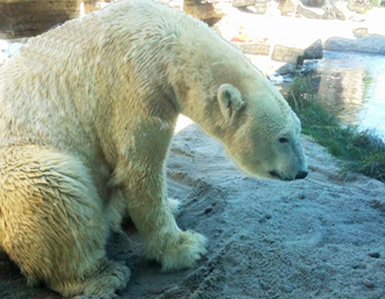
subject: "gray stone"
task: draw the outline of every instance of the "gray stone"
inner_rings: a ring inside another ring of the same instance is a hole
[[[372,252],[367,255],[373,258],[380,258],[381,256],[379,252]]]
[[[254,6],[255,10],[256,13],[259,14],[265,14],[267,10],[268,6],[267,1],[265,0],[257,0]]]
[[[304,59],[322,59],[323,55],[323,47],[322,42],[320,39],[316,41],[307,48],[305,49],[304,54]]]
[[[316,7],[320,8],[320,7],[324,6],[324,4],[328,1],[324,0],[302,0],[300,1],[304,4],[303,5],[311,7]]]
[[[339,51],[346,51],[357,52],[368,53],[372,54],[385,55],[385,36],[379,35],[372,35],[354,40],[350,39],[337,37],[333,37],[327,40],[324,45],[324,50]]]
[[[325,15],[325,11],[321,9],[316,8],[304,7],[303,5],[299,4],[298,3],[297,9],[297,13],[307,18],[312,19],[323,19],[325,18],[324,13]]]
[[[269,55],[270,53],[270,45],[267,43],[263,41],[260,42],[246,43],[239,44],[239,48],[245,53],[247,54],[264,55]]]
[[[14,0],[15,1],[4,0],[0,0],[0,33],[4,33],[7,37],[27,36],[31,36],[39,34],[49,29],[70,19],[78,17],[80,13],[80,0],[66,0],[46,1],[42,0],[36,1]]]
[[[256,0],[235,0],[232,2],[232,6],[238,8],[243,7],[252,6],[256,4]]]
[[[365,280],[367,281],[363,281],[364,286],[365,286],[370,289],[373,289],[375,286],[373,282],[369,281]]]
[[[304,50],[302,49],[292,47],[288,47],[283,45],[276,45],[273,52],[272,56],[272,60],[286,62],[291,63],[296,65],[298,64],[302,64],[304,55]]]
[[[294,73],[297,69],[297,64],[291,63],[287,63],[285,64],[276,70],[277,73],[281,75],[290,74]]]
[[[292,290],[294,290],[292,286],[288,285],[286,285],[283,287],[283,291],[286,293],[290,293],[294,291]]]
[[[322,8],[325,12],[324,17],[327,19],[335,19],[344,20],[353,19],[356,14],[356,13],[348,9],[348,3],[343,0],[334,0],[332,1],[328,0],[324,6]]]
[[[373,6],[369,0],[350,0],[348,6],[349,10],[362,14],[366,13],[369,9],[370,10]]]
[[[281,0],[279,3],[278,7],[281,12],[281,15],[284,16],[293,16],[296,14],[297,6],[298,4],[296,0]]]
[[[346,17],[344,12],[342,12],[344,11],[338,8],[335,8],[334,13],[335,13],[335,17],[340,20],[344,20],[342,21],[346,20]]]
[[[356,38],[360,38],[364,37],[369,36],[368,28],[357,28],[353,30],[353,33]]]

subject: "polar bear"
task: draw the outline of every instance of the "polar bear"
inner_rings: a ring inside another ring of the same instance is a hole
[[[105,244],[110,231],[119,229],[121,220],[128,213],[142,238],[145,256],[160,262],[165,271],[191,267],[206,251],[206,239],[197,232],[180,230],[172,214],[178,209],[178,202],[167,199],[165,176],[165,162],[178,114],[183,113],[195,121],[210,135],[221,141],[229,154],[243,170],[253,175],[285,180],[304,178],[308,172],[299,139],[300,122],[283,98],[241,52],[201,22],[171,8],[149,0],[120,1],[83,18],[70,21],[62,26],[30,40],[26,46],[0,69],[0,246],[20,268],[30,284],[41,282],[65,296],[111,294],[125,286],[131,274],[127,265],[106,259]]]

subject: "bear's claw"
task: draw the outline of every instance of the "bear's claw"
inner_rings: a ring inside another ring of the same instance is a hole
[[[165,252],[161,258],[162,271],[179,270],[185,268],[189,268],[195,265],[196,261],[200,259],[206,252],[207,239],[202,235],[198,233],[190,231],[186,231],[180,233],[177,241],[173,244],[169,244],[169,248]]]
[[[168,198],[168,205],[170,209],[170,210],[174,217],[175,217],[179,215],[181,211],[181,205],[182,205],[179,200],[174,199],[170,198]]]

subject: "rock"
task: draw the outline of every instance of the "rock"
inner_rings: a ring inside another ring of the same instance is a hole
[[[269,55],[270,53],[270,45],[265,41],[259,41],[261,42],[245,43],[239,44],[239,48],[245,53],[247,54],[264,55]]]
[[[278,7],[281,12],[281,15],[284,16],[295,16],[297,8],[297,1],[295,0],[281,0],[279,3]]]
[[[322,59],[323,57],[323,47],[322,42],[320,39],[316,41],[307,48],[305,49],[304,54],[304,59]]]
[[[369,0],[351,0],[348,5],[348,9],[355,12],[362,14],[366,13],[369,10],[373,7]]]
[[[232,6],[238,8],[250,6],[252,6],[256,4],[256,0],[235,0],[232,2]]]
[[[210,25],[213,25],[221,19],[225,15],[222,9],[216,6],[218,2],[210,2],[202,0],[184,0],[183,5],[183,11],[188,14],[205,22]]]
[[[298,195],[298,198],[302,200],[304,200],[306,197],[304,193],[302,192],[301,191]]]
[[[263,224],[264,223],[268,220],[271,220],[272,218],[272,216],[268,214],[265,215],[265,216],[260,219],[259,218],[259,223]],[[264,241],[270,243],[274,243],[274,241],[273,240],[269,240],[265,239]]]
[[[363,281],[363,284],[368,288],[373,289],[375,286],[373,282],[369,281]]]
[[[277,73],[283,75],[287,74],[291,74],[295,72],[297,69],[297,64],[291,63],[287,63],[285,64],[276,70]]]
[[[212,212],[213,210],[213,208],[209,207],[211,208],[206,208],[204,211],[205,214],[208,214]]]
[[[277,61],[287,62],[289,63],[302,65],[304,54],[304,50],[302,49],[280,45],[275,45],[274,49],[271,59]]]
[[[336,9],[335,10],[336,18],[340,20],[344,20],[342,21],[346,20],[346,17],[342,10]]]
[[[286,285],[282,288],[285,293],[292,293],[294,289],[293,288],[293,287],[289,285]]]
[[[255,13],[260,14],[265,14],[267,12],[268,4],[268,0],[257,0],[254,6],[255,10]]]
[[[33,1],[17,0],[10,1],[8,0],[0,0],[0,33],[4,33],[7,37],[26,36],[31,36],[36,35],[48,30],[54,26],[62,23],[69,19],[78,17],[80,13],[80,0],[58,0],[54,1],[38,0]]]
[[[100,8],[98,4],[99,1],[97,0],[85,0],[84,2],[83,0],[84,6],[84,10],[85,14],[91,13],[91,12],[99,9]]]
[[[322,19],[326,18],[324,16],[325,13],[324,10],[320,9],[314,8],[305,7],[299,3],[297,7],[297,13],[307,18],[312,19]]]
[[[275,73],[273,74],[268,76],[268,78],[274,85],[278,85],[283,83],[284,81],[284,79],[282,75],[277,73]]]
[[[326,14],[329,19],[337,19],[343,21],[347,20],[352,13],[348,10],[348,6],[346,2],[344,1],[334,1],[336,2],[332,2],[328,5],[326,5],[322,8],[324,9]]]
[[[368,256],[374,258],[380,258],[380,253],[376,252],[371,252],[373,253],[369,253]]]
[[[362,270],[366,269],[366,265],[364,264],[356,263],[358,264],[355,264],[351,267],[355,270]]]
[[[301,0],[302,4],[309,7],[316,7],[320,8],[323,7],[326,2],[325,0]]]
[[[342,0],[334,0],[332,1],[327,1],[323,7],[321,8],[325,11],[324,18],[327,19],[336,19],[343,20],[354,19],[356,13],[348,9],[348,4],[346,1]]]
[[[385,55],[385,36],[377,35],[371,35],[365,37],[354,40],[345,38],[335,37],[330,38],[326,41],[324,45],[324,49],[334,51],[347,51],[367,53],[381,55]]]
[[[353,33],[356,38],[360,38],[364,37],[369,36],[368,28],[357,28],[353,30]]]

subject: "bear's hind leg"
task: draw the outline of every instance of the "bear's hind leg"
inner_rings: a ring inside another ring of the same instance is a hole
[[[87,295],[112,296],[115,291],[123,289],[127,283],[130,277],[130,271],[128,267],[120,263],[110,261],[106,259],[101,259],[89,269],[93,269],[89,273],[85,273],[80,278],[61,281],[52,286],[53,289],[65,296]]]
[[[16,262],[26,276],[30,284],[43,282],[49,287],[65,296],[84,295],[106,295],[124,287],[129,279],[130,271],[126,266],[109,261],[105,258],[105,245],[108,234],[108,227],[103,214],[102,202],[87,170],[77,157],[34,145],[14,147],[0,147],[0,245],[12,260]]]

